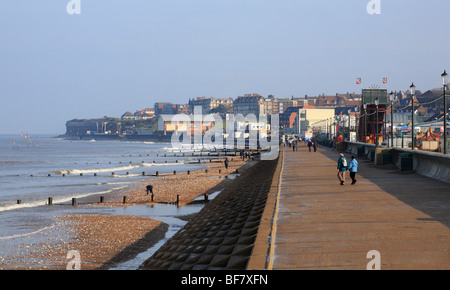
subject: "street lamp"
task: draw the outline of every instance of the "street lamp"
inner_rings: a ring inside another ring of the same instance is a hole
[[[376,134],[375,147],[379,146],[378,145],[378,108],[379,102],[378,98],[375,99],[376,111]]]
[[[415,146],[415,138],[414,121],[414,100],[415,90],[416,88],[413,82],[412,85],[410,87],[411,98],[412,112],[412,129],[411,133],[412,139],[412,150],[414,150]]]
[[[357,142],[361,141],[358,139],[360,138],[359,133],[359,117],[358,113],[360,113],[359,111],[359,107],[357,107],[359,106],[355,107],[355,124],[356,138],[356,142]]]
[[[391,147],[394,147],[394,134],[393,117],[393,104],[395,97],[394,91],[393,93],[392,90],[389,96],[391,104]]]
[[[329,140],[329,120],[327,117],[326,122],[326,139]]]
[[[330,118],[329,121],[329,139],[331,142],[332,138],[332,124],[333,118]]]
[[[446,92],[446,88],[448,81],[448,75],[444,69],[444,73],[441,76],[443,84],[443,88],[444,106],[444,121],[443,126],[444,124],[444,130],[443,135],[444,133],[443,143],[444,141],[443,148],[443,153],[446,154],[447,154],[447,107]]]

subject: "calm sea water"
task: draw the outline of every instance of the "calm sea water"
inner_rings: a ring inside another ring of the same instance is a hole
[[[74,197],[81,203],[85,201],[99,201],[99,195],[104,196],[106,201],[120,197],[127,188],[133,188],[138,181],[156,177],[142,176],[142,171],[147,175],[153,174],[157,171],[161,174],[200,169],[205,167],[200,164],[191,164],[198,158],[182,157],[163,157],[171,148],[171,144],[136,141],[96,141],[82,140],[72,141],[45,136],[0,135],[0,266],[4,258],[16,255],[25,253],[18,246],[43,242],[44,237],[52,236],[57,229],[55,225],[56,216],[85,213],[90,214],[127,214],[159,219],[160,215],[175,216],[183,213],[176,211],[176,207],[168,209],[157,207],[132,207],[119,210],[110,208],[93,208],[71,207],[71,201]],[[47,206],[49,196],[53,198],[54,206]],[[166,212],[171,210],[176,212]]]
[[[142,172],[148,174],[173,172],[175,169],[179,172],[192,169],[194,165],[185,163],[189,163],[189,158],[164,158],[163,156],[170,144],[165,144],[148,142],[106,141],[74,141],[42,136],[26,138],[26,136],[0,135],[0,212],[22,208],[39,206],[47,203],[48,197],[52,197],[54,203],[70,202],[72,198],[79,198],[101,194],[106,196],[113,191],[122,189],[134,181],[142,179]],[[16,202],[20,200],[20,205]]]

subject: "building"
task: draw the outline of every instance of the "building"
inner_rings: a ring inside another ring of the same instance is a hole
[[[173,104],[169,102],[156,102],[154,105],[154,114],[157,116],[164,114],[173,114]]]
[[[168,115],[164,114],[158,116],[157,125],[157,131],[164,134],[171,133],[175,131],[183,132],[187,132],[189,129],[192,133],[195,132],[200,131],[203,133],[211,129],[215,122],[211,121],[204,121],[205,117],[203,115],[201,120],[197,120],[198,116],[190,115],[174,115],[176,114]]]
[[[264,110],[265,114],[271,115],[274,114],[279,114],[279,99],[269,96],[268,98],[264,98],[263,101]]]
[[[188,114],[189,112],[189,106],[186,104],[174,104],[170,102],[156,102],[154,106],[154,115],[157,116],[165,114],[165,115],[178,114]]]
[[[188,110],[189,114],[193,114],[194,112],[195,107],[201,107],[202,109],[202,114],[208,114],[213,112],[222,106],[223,106],[224,112],[221,113],[232,113],[233,111],[233,99],[231,98],[214,98],[198,97],[195,99],[190,99],[188,104],[189,108]]]
[[[292,105],[295,106],[318,106],[318,97],[313,97],[306,95],[304,96],[306,97],[296,97],[292,96],[290,100],[296,103]]]
[[[129,111],[128,111],[121,116],[121,120],[136,120],[136,118],[134,114],[133,114]]]
[[[77,119],[71,120],[66,122],[66,136],[77,136],[93,134],[118,134],[119,130],[118,119],[105,117],[100,119]]]
[[[238,96],[233,102],[233,111],[234,115],[241,114],[245,116],[251,114],[258,116],[261,114],[266,114],[264,102],[264,98],[261,96],[257,94],[247,94],[243,96]]]
[[[185,104],[174,104],[173,107],[172,112],[175,114],[188,114],[189,112],[189,105]]]
[[[279,114],[280,114],[284,113],[287,109],[291,107],[295,107],[299,106],[299,102],[298,101],[293,99],[294,98],[290,99],[284,98],[286,99],[278,99],[278,106]]]
[[[134,113],[136,120],[147,120],[153,118],[155,114],[154,113],[154,109],[152,108],[144,108],[146,109],[139,110]]]
[[[326,124],[325,120],[327,119],[334,118],[335,114],[335,108],[330,109],[314,108],[306,108],[302,107],[297,109],[296,114],[295,120],[293,125],[294,133],[299,135],[305,137],[306,133],[311,130],[311,125],[315,124],[316,129],[318,126],[322,131],[326,131]]]
[[[268,96],[270,97],[264,98],[264,108],[265,114],[271,115],[274,114],[282,114],[286,110],[291,107],[303,106],[307,106],[314,107],[316,104],[316,99],[312,98],[296,98],[292,97],[291,99],[287,98],[276,98],[272,96]]]
[[[356,106],[360,103],[361,99],[361,95],[353,93],[349,93],[343,94],[336,93],[336,95],[332,96],[321,95],[317,98],[316,102],[316,106],[323,107],[328,107],[326,106],[335,107]]]
[[[405,125],[409,125],[413,122],[410,121],[412,120],[411,111],[402,111],[396,112],[394,109],[393,119],[393,123],[395,128],[398,124],[400,126]],[[418,114],[414,114],[414,121],[417,125],[427,120],[427,116],[422,116]],[[385,121],[390,127],[391,119],[391,115],[392,114],[388,113],[385,116],[385,120],[382,121]]]
[[[292,106],[288,108],[285,111],[279,115],[279,123],[280,127],[284,133],[294,133],[293,129],[294,127],[295,120],[299,109],[304,108],[301,106]]]

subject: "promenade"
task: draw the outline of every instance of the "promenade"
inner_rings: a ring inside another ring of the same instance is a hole
[[[345,185],[339,185],[336,165],[340,154],[328,148],[319,147],[318,152],[308,152],[308,148],[303,146],[295,153],[288,147],[284,152],[278,198],[278,204],[275,215],[273,245],[269,268],[275,270],[296,269],[343,269],[366,270],[368,263],[377,262],[368,252],[374,250],[379,253],[379,266],[381,270],[396,269],[450,269],[450,184],[437,181],[409,172],[403,172],[390,167],[375,167],[373,163],[363,158],[357,158],[359,165],[356,184],[351,186],[351,180],[347,172]],[[349,162],[352,155],[345,154]]]

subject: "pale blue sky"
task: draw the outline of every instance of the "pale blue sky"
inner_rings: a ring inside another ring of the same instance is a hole
[[[381,0],[381,15],[369,15],[366,10],[367,0],[324,0],[320,1],[274,0],[81,0],[81,15],[69,15],[66,11],[67,0],[9,0],[0,4],[0,133],[65,133],[65,121],[75,118],[118,117],[125,112],[153,106],[156,101],[170,101],[176,103],[187,103],[188,99],[201,96],[234,97],[248,93],[286,97],[360,91],[361,87],[355,85],[356,77],[362,77],[364,87],[374,84],[382,85],[382,77],[389,77],[388,90],[407,89],[413,80],[419,90],[425,90],[440,86],[440,75],[444,69],[450,70],[450,1],[436,0]]]

